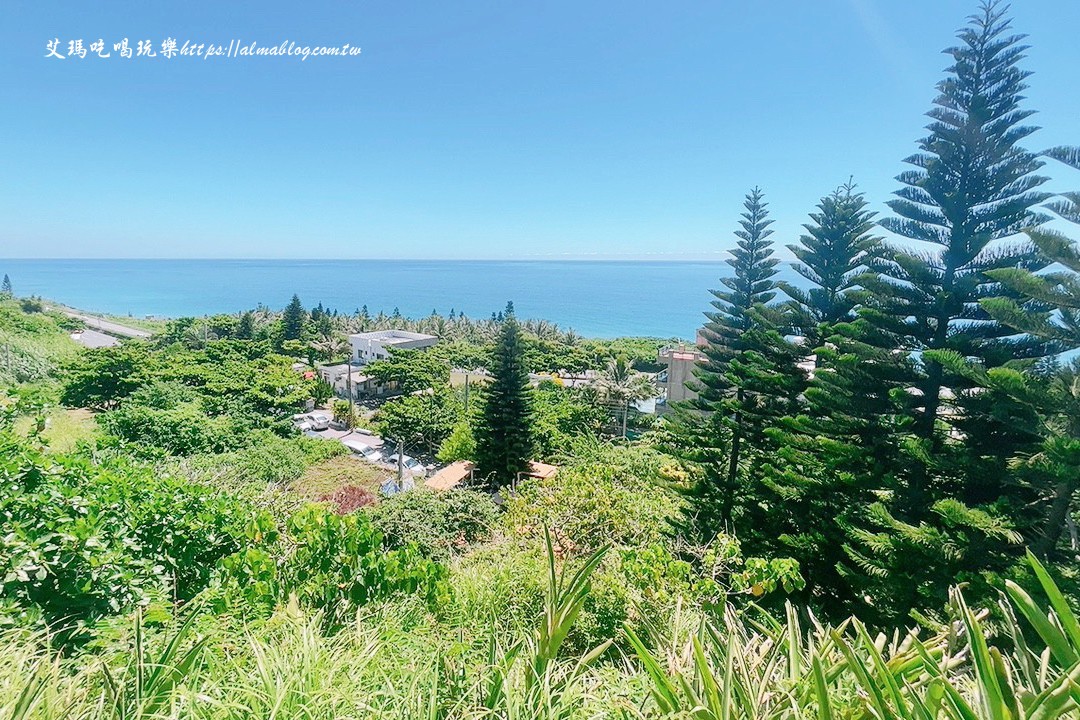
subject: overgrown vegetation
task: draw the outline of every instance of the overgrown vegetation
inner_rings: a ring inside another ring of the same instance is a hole
[[[1080,196],[1043,193],[1039,156],[1020,146],[1035,130],[1025,126],[1023,52],[999,5],[989,3],[962,30],[923,141],[882,224],[902,239],[930,244],[926,253],[880,239],[866,200],[851,181],[823,197],[793,249],[805,286],[778,284],[767,202],[757,187],[747,195],[728,275],[707,314],[694,398],[651,428],[630,407],[649,395],[659,340],[585,341],[544,322],[517,320],[511,306],[487,319],[345,315],[293,299],[284,310],[170,320],[152,340],[81,352],[67,336],[75,325],[34,298],[17,299],[8,277],[0,289],[0,379],[7,387],[0,414],[0,718],[599,718],[1029,720],[1080,716],[1080,622],[1075,615],[1075,502],[1080,483],[1080,367],[1061,358],[1080,347],[1080,250],[1065,234],[1046,228],[1041,208],[1078,223]],[[330,398],[315,366],[347,356],[344,332],[387,327],[432,332],[442,341],[428,352],[399,352],[367,369],[398,394],[361,418],[351,401],[334,405],[335,418],[371,424],[407,452],[473,467],[473,478],[450,490],[382,488],[389,472],[348,453],[340,443],[300,435],[290,416]],[[1057,147],[1044,155],[1080,170],[1078,151]],[[454,383],[454,368],[472,372],[470,385]],[[590,370],[585,387],[566,380]]]

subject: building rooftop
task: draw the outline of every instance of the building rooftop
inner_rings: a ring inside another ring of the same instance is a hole
[[[379,341],[382,345],[391,345],[395,343],[406,342],[420,340],[438,340],[437,336],[401,330],[391,329],[393,330],[384,330],[361,333],[356,333],[349,335],[350,339]]]
[[[450,490],[457,486],[467,479],[470,478],[474,469],[474,464],[468,461],[457,461],[440,470],[431,477],[425,481],[425,486],[434,490]]]
[[[535,461],[529,461],[530,469],[526,474],[527,476],[540,479],[552,477],[558,472],[559,467]]]
[[[695,361],[705,359],[705,354],[699,349],[683,345],[675,347],[671,346],[661,348],[658,353],[658,359],[669,359],[687,361]]]

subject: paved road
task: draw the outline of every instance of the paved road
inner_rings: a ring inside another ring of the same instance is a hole
[[[135,328],[128,327],[117,323],[68,310],[62,311],[68,316],[82,320],[86,325],[89,328],[113,335],[136,338],[147,338],[151,337],[151,333],[147,331]]]
[[[87,347],[94,348],[111,347],[119,344],[119,340],[114,336],[98,332],[94,330],[85,329],[80,332],[70,334],[72,339],[82,344]]]

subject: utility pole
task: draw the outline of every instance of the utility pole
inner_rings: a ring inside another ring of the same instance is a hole
[[[354,399],[351,376],[352,374],[352,356],[350,354],[347,360],[346,367],[346,381],[349,406],[349,411],[346,417],[346,427],[351,431],[353,422],[354,404],[353,406]]]
[[[397,444],[397,488],[400,492],[403,487],[403,443],[399,440]]]
[[[464,396],[465,416],[468,417],[469,403],[469,374],[467,371],[465,374],[465,392]]]

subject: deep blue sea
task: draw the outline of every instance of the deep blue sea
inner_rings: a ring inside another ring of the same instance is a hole
[[[542,318],[587,337],[648,336],[693,338],[711,298],[709,292],[730,269],[724,262],[359,260],[0,260],[0,274],[10,275],[16,295],[39,295],[88,311],[137,316],[178,316],[236,312],[262,304],[280,310],[296,292],[308,309],[319,303],[348,314],[366,304],[370,313],[401,311],[405,316],[423,316],[435,310],[444,315],[452,310],[474,317],[486,317],[513,301],[519,318]],[[793,282],[797,277],[788,265],[782,263],[780,277]]]

